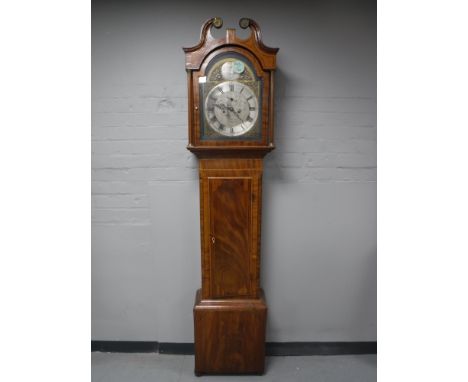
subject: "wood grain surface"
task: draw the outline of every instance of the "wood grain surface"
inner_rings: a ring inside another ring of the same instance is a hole
[[[265,331],[267,307],[262,292],[259,299],[229,299],[201,300],[201,290],[197,291],[194,309],[195,341],[195,371],[196,375],[207,374],[263,374],[265,365]]]
[[[260,246],[263,156],[274,148],[273,136],[274,94],[273,74],[276,67],[276,54],[279,49],[267,47],[262,41],[260,28],[254,20],[244,18],[239,21],[240,28],[250,28],[252,34],[246,39],[238,39],[234,29],[227,29],[225,38],[215,39],[210,32],[212,27],[221,28],[223,19],[213,18],[203,24],[199,44],[185,49],[188,93],[189,142],[187,148],[199,157],[202,288],[197,292],[194,310],[195,352],[195,374],[263,374],[265,359],[265,332],[267,308],[263,292],[260,287]],[[214,140],[201,138],[200,82],[204,84],[207,67],[226,53],[237,53],[250,62],[261,85],[260,95],[261,119],[259,138],[247,139],[241,136],[230,139]]]
[[[202,273],[202,298],[244,297],[257,298],[260,285],[260,257],[261,181],[263,165],[262,159],[200,159],[199,164],[201,201]]]

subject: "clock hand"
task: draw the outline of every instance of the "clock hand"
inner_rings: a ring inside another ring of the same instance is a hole
[[[225,111],[227,107],[225,106],[227,105],[219,104],[214,104],[214,106],[219,108],[224,111]]]
[[[224,112],[222,113],[227,113],[227,117],[230,119],[231,118],[230,115],[229,111],[232,111],[241,122],[241,124],[244,122],[239,116],[232,106],[221,104],[215,104],[213,105],[219,108]]]
[[[242,123],[244,122],[240,117],[236,110],[231,106],[229,106],[226,108],[230,111],[234,112],[234,114]]]

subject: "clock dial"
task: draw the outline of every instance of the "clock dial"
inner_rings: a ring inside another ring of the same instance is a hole
[[[200,136],[202,140],[232,141],[236,140],[243,141],[259,141],[262,137],[262,100],[263,82],[256,74],[252,63],[240,54],[232,52],[226,52],[217,56],[207,65],[206,70],[198,79],[200,94],[199,116],[200,120]]]
[[[213,87],[208,93],[205,100],[204,110],[206,121],[211,128],[220,134],[230,137],[240,136],[245,134],[253,128],[258,118],[259,112],[258,113],[259,104],[256,96],[249,86],[237,81],[225,81]],[[240,70],[234,67],[234,70]]]

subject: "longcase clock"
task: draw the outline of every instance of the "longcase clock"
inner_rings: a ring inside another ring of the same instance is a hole
[[[212,18],[202,25],[200,40],[194,47],[184,48],[188,78],[188,101],[189,143],[187,148],[199,158],[200,194],[202,284],[196,295],[194,308],[195,374],[263,373],[265,357],[265,331],[267,307],[263,291],[260,287],[260,245],[263,157],[274,148],[273,137],[274,75],[277,49],[268,47],[262,42],[260,29],[256,21],[243,17],[238,24],[242,29],[250,28],[250,35],[246,40],[237,37],[234,29],[227,29],[225,38],[213,38],[211,27],[222,28],[222,18]]]

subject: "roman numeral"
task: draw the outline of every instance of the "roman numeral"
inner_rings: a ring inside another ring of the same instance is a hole
[[[245,119],[249,122],[252,122],[254,120],[249,116]]]
[[[230,91],[233,92],[234,90],[234,84],[230,83],[229,86]]]
[[[252,111],[256,110],[255,107],[249,107],[249,110]]]
[[[253,96],[251,96],[246,99],[249,100],[253,98]]]

